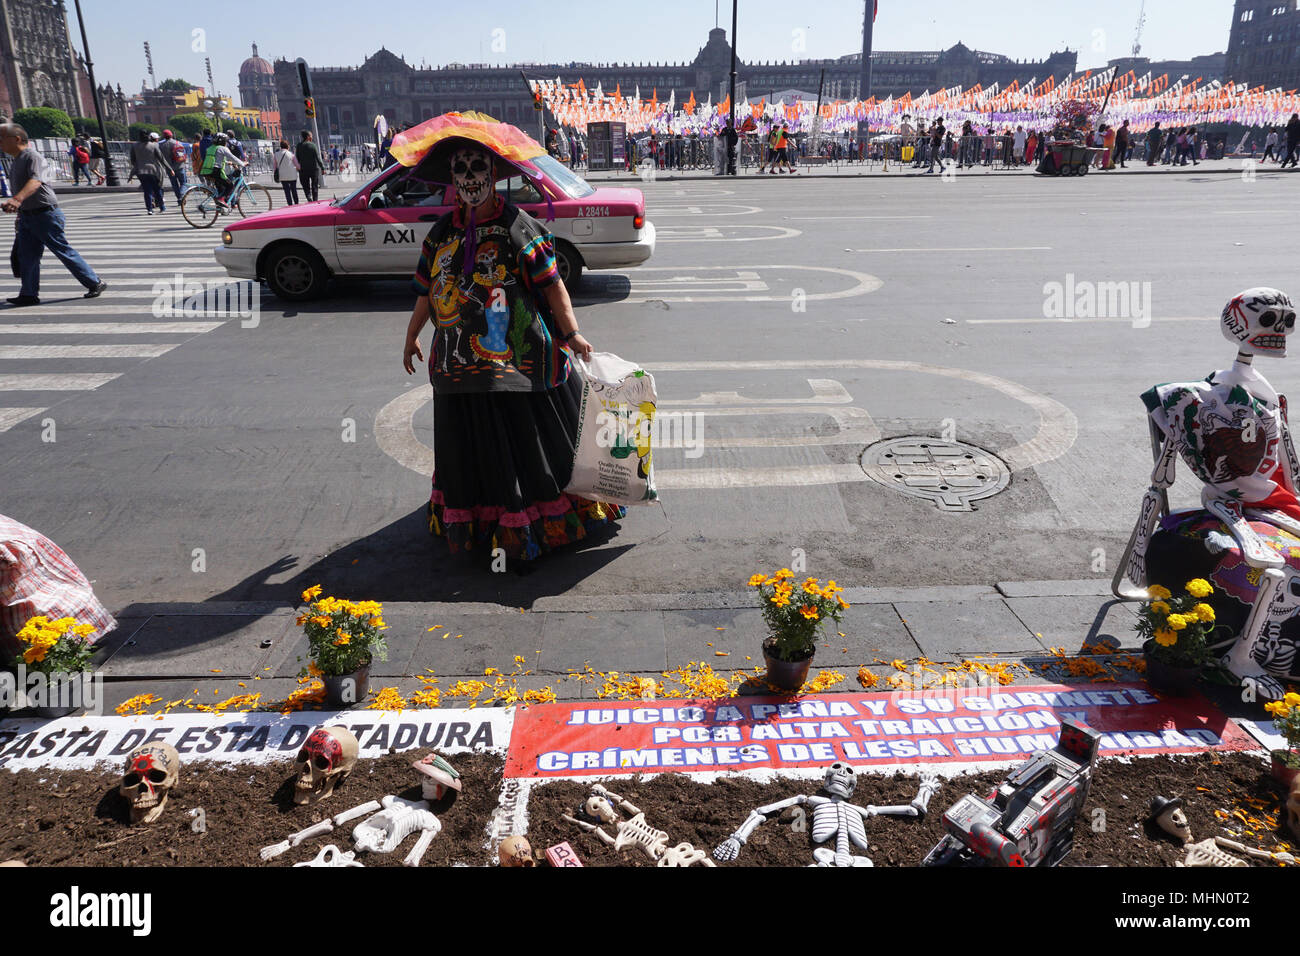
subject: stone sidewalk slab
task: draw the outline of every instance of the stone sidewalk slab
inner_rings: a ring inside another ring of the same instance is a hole
[[[597,615],[593,614],[549,612],[545,617],[542,653],[537,670],[544,673],[565,673],[571,670],[582,670],[587,662],[597,671],[661,671],[667,668],[665,629],[662,611],[636,613],[627,612]]]
[[[293,614],[284,611],[264,616],[224,614],[198,616],[157,614],[152,616],[121,644],[102,666],[105,677],[200,677],[219,672],[245,678],[252,677],[273,658],[278,659],[294,625]]]
[[[1112,596],[1109,575],[1105,578],[1072,580],[1056,580],[1005,582],[1000,582],[995,586],[998,592],[1008,598],[1069,596]]]
[[[957,660],[977,654],[1010,654],[1022,652],[1043,653],[1046,649],[1001,599],[978,599],[976,600],[923,603],[907,602],[894,605],[925,657],[938,661]]]
[[[1081,653],[1083,643],[1095,644],[1102,638],[1113,638],[1116,647],[1126,650],[1140,650],[1142,643],[1134,630],[1137,620],[1136,604],[1118,601],[1114,599],[1100,600],[1095,597],[1060,596],[1009,599],[1005,602],[1020,621],[1047,647],[1062,647],[1070,655]]]

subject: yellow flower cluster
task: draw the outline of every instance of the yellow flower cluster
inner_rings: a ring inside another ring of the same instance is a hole
[[[1187,592],[1196,598],[1203,598],[1207,597],[1213,592],[1213,588],[1208,581],[1198,578],[1187,583],[1186,588]]]
[[[94,633],[95,627],[90,624],[77,624],[74,617],[64,617],[51,621],[47,616],[40,615],[30,618],[17,635],[19,640],[29,645],[23,653],[23,661],[28,664],[44,661],[48,654],[64,636],[71,634],[84,639]]]
[[[375,694],[375,699],[364,709],[373,710],[402,711],[407,708],[407,702],[400,694],[396,687],[385,687]]]
[[[1288,692],[1281,700],[1264,704],[1265,710],[1276,718],[1285,718],[1291,716],[1292,712],[1300,709],[1300,693]]]

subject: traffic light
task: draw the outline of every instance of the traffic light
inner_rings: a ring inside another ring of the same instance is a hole
[[[304,102],[305,110],[305,116],[309,119],[314,118],[316,114],[315,111],[314,99],[311,97],[307,97]]]
[[[540,91],[534,91],[534,109],[537,111],[543,111],[543,99]]]

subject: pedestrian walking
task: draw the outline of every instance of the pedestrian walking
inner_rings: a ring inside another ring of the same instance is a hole
[[[7,300],[13,307],[39,304],[40,261],[47,247],[87,290],[85,298],[100,296],[107,286],[68,242],[65,236],[65,219],[49,180],[46,161],[30,142],[24,127],[11,123],[0,126],[0,151],[13,158],[10,170],[13,195],[0,203],[4,212],[17,214],[13,254],[21,282],[19,295]]]
[[[171,164],[168,173],[169,179],[178,204],[187,188],[186,171],[186,160],[187,154],[185,145],[176,139],[170,129],[164,129],[160,146],[160,150],[165,158]]]
[[[941,116],[934,122],[929,134],[929,156],[926,174],[933,173],[934,165],[945,137],[945,130]]]
[[[1115,148],[1117,155],[1112,158],[1111,168],[1114,168],[1114,161],[1117,157],[1120,168],[1126,168],[1126,162],[1131,146],[1131,131],[1129,127],[1129,120],[1125,119],[1115,135]]]
[[[298,204],[298,184],[299,164],[297,158],[290,150],[287,140],[281,140],[277,149],[273,156],[273,162],[275,170],[275,180],[280,183],[284,191],[287,205]]]
[[[89,169],[90,154],[86,144],[80,135],[72,139],[68,152],[73,170],[74,186],[79,184],[80,178],[84,177],[88,186],[92,184]]]
[[[303,191],[304,198],[309,202],[317,201],[323,164],[321,155],[317,146],[312,140],[312,134],[308,131],[302,131],[301,140],[295,150]],[[391,139],[385,141],[391,146]],[[387,155],[387,145],[383,153]]]
[[[1276,161],[1278,161],[1277,149],[1278,143],[1278,134],[1275,128],[1270,128],[1265,139],[1265,150],[1260,162],[1267,162],[1270,156]],[[1253,142],[1252,140],[1252,158],[1253,156]]]
[[[102,140],[93,137],[89,142],[90,156],[90,173],[97,178],[94,185],[103,185],[107,178],[99,171],[107,155],[107,151]]]
[[[201,171],[205,155],[205,150],[202,144],[202,138],[196,135],[191,146],[189,157],[192,172],[196,181],[206,181],[205,177],[202,176]]]
[[[419,295],[408,324],[402,358],[407,375],[425,358],[418,337],[433,316],[435,320],[427,367],[433,390],[433,440],[436,465],[428,508],[431,533],[446,538],[450,551],[489,560],[503,554],[508,561],[530,561],[553,549],[581,539],[623,517],[626,509],[563,492],[571,477],[584,380],[572,366],[572,354],[588,359],[594,347],[582,336],[567,292],[559,276],[552,238],[543,225],[496,193],[492,185],[499,176],[519,175],[519,169],[480,142],[454,136],[437,143],[421,164],[433,179],[454,184],[454,209],[436,221],[425,238],[412,284]],[[496,264],[488,277],[475,266],[487,257]]]
[[[1297,149],[1300,149],[1300,114],[1293,114],[1286,127],[1287,149],[1286,155],[1281,165],[1282,169],[1288,165],[1297,166]]]
[[[162,175],[171,171],[170,165],[160,149],[156,140],[157,134],[150,134],[141,129],[137,142],[131,146],[130,156],[131,168],[128,178],[139,178],[148,216],[152,215],[156,204],[160,213],[165,212],[165,206],[161,186]]]

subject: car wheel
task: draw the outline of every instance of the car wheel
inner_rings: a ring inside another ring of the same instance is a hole
[[[555,251],[559,275],[567,290],[571,293],[575,292],[580,285],[582,269],[582,261],[574,248],[564,242],[556,242]]]
[[[315,251],[301,245],[294,245],[281,248],[272,252],[267,261],[264,274],[269,287],[276,296],[283,299],[298,301],[316,298],[323,292],[329,276],[325,263]]]

